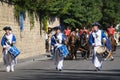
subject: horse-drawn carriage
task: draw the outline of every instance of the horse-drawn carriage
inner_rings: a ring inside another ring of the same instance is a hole
[[[77,52],[79,51],[82,57],[82,58],[87,59],[89,58],[90,54],[91,50],[90,52],[91,49],[88,42],[89,37],[88,37],[86,32],[84,32],[80,35],[78,35],[74,30],[73,33],[72,31],[70,35],[66,37],[66,44],[68,48],[69,52],[68,58],[69,57],[71,59],[77,59]]]

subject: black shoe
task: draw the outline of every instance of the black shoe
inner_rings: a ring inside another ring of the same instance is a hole
[[[115,58],[111,58],[110,61],[113,61],[114,59]]]
[[[57,66],[56,69],[57,70],[58,70]]]
[[[95,70],[96,71],[100,71],[102,70],[97,67]]]
[[[62,69],[57,70],[60,71],[62,71]]]

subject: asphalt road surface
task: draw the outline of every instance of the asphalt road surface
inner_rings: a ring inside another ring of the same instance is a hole
[[[29,61],[22,63],[17,64],[15,68],[15,72],[5,72],[5,69],[3,68],[0,69],[0,80],[120,80],[120,47],[118,47],[116,53],[114,55],[115,60],[113,61],[108,61],[110,60],[104,61],[103,62],[103,67],[102,71],[97,72],[96,73],[95,68],[91,62],[91,59],[87,60],[65,60],[64,63],[64,70],[60,72],[55,70],[55,66],[52,60],[43,60],[37,59],[33,61]]]

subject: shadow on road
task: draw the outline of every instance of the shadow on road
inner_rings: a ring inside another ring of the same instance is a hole
[[[16,76],[20,78],[15,79],[15,78],[11,80],[119,80],[120,72],[120,70],[106,70],[98,72],[96,72],[93,70],[87,70],[71,69],[66,69],[60,72],[56,71],[57,70],[45,69],[22,69],[19,71],[25,72],[23,71],[30,73],[30,74],[25,75],[24,77]],[[33,75],[32,73],[33,71],[34,73]]]

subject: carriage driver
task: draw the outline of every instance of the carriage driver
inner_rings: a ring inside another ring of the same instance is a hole
[[[16,37],[15,37],[13,33],[12,35],[12,31],[11,33],[12,30],[11,27],[7,26],[2,29],[6,32],[5,33],[3,37],[2,36],[1,44],[3,48],[3,52],[2,50],[3,56],[4,64],[6,67],[6,72],[10,72],[10,71],[14,72],[15,59],[14,59],[12,55],[9,54],[8,50],[9,50],[12,45],[13,47],[13,45],[16,41]]]
[[[92,51],[93,56],[92,57],[92,62],[96,68],[96,71],[100,71],[102,68],[102,57],[98,54],[96,52],[100,45],[101,46],[104,44],[101,42],[106,42],[106,37],[103,31],[101,29],[100,31],[98,27],[101,25],[97,22],[96,22],[92,24],[93,28],[94,31],[90,34],[89,42],[92,47],[93,50]]]
[[[61,34],[60,27],[55,27],[55,35],[54,33],[51,39],[51,45],[55,48],[53,49],[54,51],[53,52],[55,53],[53,53],[56,67],[57,70],[60,71],[63,69],[63,64],[64,56],[60,55],[60,52],[58,48],[57,47],[62,45],[63,44],[65,43],[63,42],[65,39],[64,35],[62,32]]]

